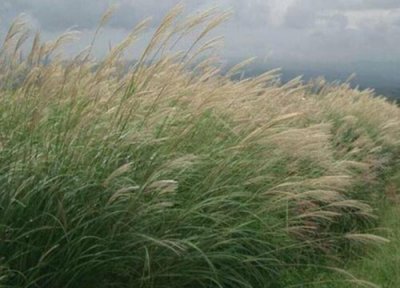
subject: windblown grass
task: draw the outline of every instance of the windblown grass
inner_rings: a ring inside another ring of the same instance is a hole
[[[385,234],[388,239],[390,239],[390,243],[386,245],[380,245],[356,261],[352,261],[346,265],[346,269],[359,278],[365,279],[366,283],[376,283],[380,285],[368,285],[372,287],[392,288],[400,286],[400,276],[399,272],[400,263],[399,252],[400,244],[400,229],[398,221],[400,214],[400,208],[391,204],[390,205],[382,207],[382,215],[381,216],[383,228],[378,231],[381,234]],[[329,281],[325,281],[320,285],[315,285],[315,287],[328,288],[348,288],[355,287],[351,281],[334,281],[332,275],[330,275],[326,277]]]
[[[52,43],[41,43],[37,34],[28,56],[20,55],[28,35],[26,25],[18,20],[12,25],[1,50],[0,80],[0,284],[4,287],[293,287],[313,278],[315,271],[338,271],[349,250],[386,242],[383,238],[367,232],[376,222],[373,201],[381,196],[370,187],[379,187],[379,177],[399,154],[400,126],[399,108],[367,91],[352,90],[348,84],[328,84],[321,80],[305,84],[298,78],[282,86],[276,70],[251,79],[232,81],[230,77],[243,65],[236,66],[224,77],[214,61],[212,48],[216,40],[207,41],[207,34],[228,16],[209,11],[181,20],[181,7],[177,6],[166,16],[138,61],[126,71],[122,54],[139,36],[145,27],[146,21],[138,25],[129,36],[102,61],[95,62],[90,54],[92,47],[67,62],[58,55],[59,47],[73,35],[67,33]],[[172,52],[177,42],[198,32],[193,44],[186,52]],[[347,274],[342,270],[339,275],[345,279]],[[351,283],[366,284],[361,279]]]

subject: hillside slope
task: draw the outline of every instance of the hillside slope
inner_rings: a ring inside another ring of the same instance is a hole
[[[305,84],[297,78],[282,86],[275,71],[241,81],[229,80],[243,65],[235,66],[227,76],[221,76],[210,51],[214,43],[203,38],[226,17],[208,12],[177,21],[181,12],[179,6],[167,15],[138,62],[126,72],[121,70],[123,52],[144,29],[142,23],[102,61],[95,62],[87,51],[68,61],[57,56],[60,47],[69,38],[68,34],[51,43],[41,43],[37,35],[26,58],[22,52],[27,33],[25,24],[17,20],[10,29],[0,55],[0,285],[4,287],[298,287],[306,282],[312,283],[320,273],[335,273],[340,281],[363,285],[363,280],[356,280],[340,269],[346,261],[366,248],[387,243],[387,239],[374,232],[378,223],[376,205],[383,197],[392,165],[398,159],[400,144],[400,109],[383,98],[376,98],[371,92],[351,89],[348,84],[330,84],[320,80]],[[172,45],[192,32],[198,33],[198,39],[188,51],[173,53]],[[200,58],[195,69],[187,69]]]

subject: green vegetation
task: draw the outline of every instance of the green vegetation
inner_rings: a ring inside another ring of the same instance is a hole
[[[400,267],[400,226],[398,220],[400,216],[400,210],[398,206],[393,207],[391,203],[390,206],[385,208],[382,218],[382,224],[384,228],[381,228],[379,232],[387,235],[387,237],[391,242],[386,245],[376,247],[366,255],[364,255],[359,260],[351,262],[346,265],[346,269],[351,273],[361,279],[377,284],[376,286],[368,285],[372,287],[381,287],[385,288],[400,287],[400,275],[399,271]],[[347,287],[353,287],[352,285],[335,281],[331,278],[330,284],[325,286],[321,285],[315,287],[328,287],[332,288]]]
[[[0,55],[0,287],[304,287],[305,282],[314,285],[320,277],[333,277],[335,282],[367,285],[366,281],[343,270],[344,263],[367,248],[390,249],[379,230],[375,211],[394,172],[391,168],[400,151],[400,108],[369,92],[351,89],[348,84],[329,84],[320,79],[304,85],[298,78],[282,86],[275,70],[251,79],[236,81],[230,79],[245,63],[237,65],[225,76],[221,76],[212,56],[214,42],[202,39],[227,16],[208,11],[179,21],[181,8],[177,7],[167,15],[137,63],[125,71],[123,64],[123,53],[140,34],[144,27],[143,22],[101,62],[94,62],[88,49],[67,62],[58,55],[59,48],[70,37],[68,33],[52,43],[41,43],[37,35],[28,55],[20,57],[28,34],[24,24],[18,19],[10,29]],[[177,41],[199,32],[192,48],[183,52],[171,52]]]
[[[375,233],[385,236],[390,240],[389,244],[377,246],[366,253],[358,255],[354,255],[353,259],[346,264],[346,268],[351,274],[355,275],[359,279],[364,279],[370,283],[376,283],[376,285],[364,285],[367,287],[374,287],[391,288],[400,286],[400,275],[399,271],[400,267],[400,225],[399,221],[400,217],[399,197],[398,192],[400,185],[399,163],[397,162],[392,166],[390,176],[386,181],[387,185],[385,191],[385,199],[378,202],[378,213],[380,221],[379,226],[375,228]],[[327,275],[322,275],[321,280],[323,284],[314,286],[317,287],[335,288],[344,287],[349,288],[354,286],[349,283],[345,283],[335,280],[331,275]]]
[[[400,227],[398,219],[400,219],[400,211],[399,207],[390,207],[384,214],[382,218],[382,222],[388,230],[388,239],[390,239],[392,243],[380,247],[357,265],[351,268],[353,273],[368,280],[379,284],[383,287],[387,288],[400,286],[400,275],[399,271],[400,267]]]

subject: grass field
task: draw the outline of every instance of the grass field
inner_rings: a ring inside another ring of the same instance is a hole
[[[389,239],[391,243],[384,245],[375,247],[374,249],[370,249],[362,254],[355,256],[345,264],[345,270],[355,277],[355,282],[341,280],[329,273],[321,273],[313,281],[311,287],[334,288],[348,288],[361,286],[362,287],[373,287],[392,288],[400,286],[400,275],[399,271],[400,267],[400,232],[399,222],[400,210],[398,206],[393,206],[393,202],[380,207],[381,211],[380,218],[380,228],[375,231]],[[360,278],[366,281],[360,286]]]
[[[399,224],[400,210],[398,206],[394,206],[386,209],[382,216],[382,223],[387,230],[388,236],[387,236],[391,243],[378,248],[366,257],[355,264],[350,265],[350,270],[352,273],[372,282],[379,284],[378,286],[388,288],[400,286],[400,275],[399,271],[400,267],[400,228]]]
[[[378,246],[350,262],[346,264],[346,268],[353,274],[372,283],[376,283],[376,287],[389,288],[396,287],[400,287],[400,229],[400,217],[399,196],[393,192],[398,192],[400,185],[400,176],[398,164],[393,166],[397,172],[390,176],[386,190],[386,197],[384,201],[379,202],[378,209],[378,213],[380,220],[376,233],[383,235],[389,239],[390,243],[382,246]],[[350,285],[342,285],[333,281],[333,285],[329,285],[325,287],[353,287]]]
[[[94,61],[90,48],[73,59],[65,59],[58,55],[71,35],[67,33],[52,43],[42,43],[38,34],[29,44],[27,26],[18,20],[11,26],[0,55],[0,287],[299,287],[348,284],[352,287],[390,283],[390,272],[395,273],[398,254],[394,255],[396,232],[385,234],[379,227],[397,220],[396,208],[380,209],[384,202],[394,203],[397,196],[396,167],[400,151],[400,109],[369,91],[358,91],[347,84],[327,83],[321,78],[305,84],[298,78],[282,85],[277,70],[253,78],[237,81],[230,80],[246,63],[239,64],[223,77],[214,59],[214,40],[208,40],[208,34],[227,16],[209,11],[182,19],[179,6],[167,15],[137,62],[127,69],[124,65],[124,52],[141,35],[146,23],[140,23],[121,44],[113,48],[105,59]],[[197,34],[188,50],[176,52],[176,43]],[[386,267],[384,271],[375,268],[376,258]],[[372,257],[357,264],[359,256]],[[366,250],[384,255],[365,254]],[[108,19],[107,13],[100,25]]]

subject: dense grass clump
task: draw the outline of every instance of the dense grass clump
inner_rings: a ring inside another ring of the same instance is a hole
[[[374,97],[372,92],[353,90],[346,84],[329,84],[319,80],[304,85],[298,78],[282,86],[275,71],[254,78],[238,81],[230,79],[243,65],[236,66],[224,77],[209,52],[215,42],[202,39],[226,17],[209,11],[180,21],[180,6],[167,15],[137,62],[127,69],[123,64],[123,53],[142,31],[145,23],[139,24],[127,38],[100,62],[95,62],[90,55],[91,48],[72,59],[64,60],[56,52],[71,35],[65,34],[52,43],[41,43],[37,35],[28,55],[20,57],[28,34],[25,25],[18,20],[11,27],[1,51],[0,88],[0,287],[287,287],[313,280],[317,271],[336,271],[344,281],[361,284],[339,268],[351,252],[373,243],[380,244],[387,240],[369,231],[377,223],[372,203],[380,198],[381,176],[399,154],[400,125],[400,109],[383,99]],[[178,40],[198,33],[190,50],[172,53]]]

